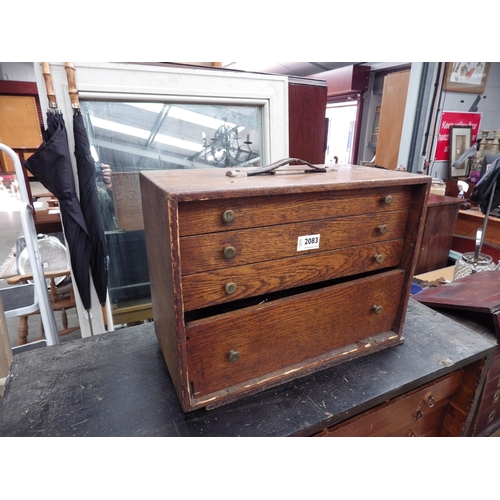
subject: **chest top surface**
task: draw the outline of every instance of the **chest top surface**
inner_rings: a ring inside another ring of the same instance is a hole
[[[337,171],[317,172],[306,171],[303,166],[291,166],[281,170],[277,170],[274,175],[266,174],[247,177],[230,177],[226,175],[227,169],[219,169],[215,168],[182,170],[143,171],[141,174],[167,193],[169,197],[182,201],[188,201],[192,199],[213,199],[229,197],[256,196],[263,194],[280,194],[310,192],[319,192],[327,190],[366,189],[391,185],[409,185],[430,183],[432,178],[418,174],[351,165],[337,165]],[[252,170],[248,168],[239,170]]]

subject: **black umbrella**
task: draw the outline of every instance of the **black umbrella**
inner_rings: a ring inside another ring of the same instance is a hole
[[[75,153],[79,181],[80,205],[86,222],[90,243],[90,263],[92,276],[97,295],[102,306],[106,304],[109,259],[96,183],[95,174],[95,163],[91,154],[90,145],[80,109],[76,109],[73,118],[73,126],[75,145]]]
[[[43,142],[37,150],[24,164],[37,180],[59,200],[59,204],[62,222],[70,256],[73,275],[84,308],[88,311],[91,306],[90,277],[90,242],[85,221],[76,192],[65,123],[62,114],[58,111],[49,110],[47,114],[47,127],[43,133]]]

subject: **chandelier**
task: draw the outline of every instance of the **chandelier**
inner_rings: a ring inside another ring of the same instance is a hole
[[[254,155],[251,148],[250,134],[247,134],[247,140],[241,145],[237,126],[230,126],[224,123],[216,130],[210,143],[207,143],[205,134],[203,134],[204,148],[204,157],[207,162],[216,164],[225,167],[229,167],[242,164],[249,161]]]

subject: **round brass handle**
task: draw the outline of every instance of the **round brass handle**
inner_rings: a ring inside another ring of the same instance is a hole
[[[237,285],[233,282],[228,282],[227,284],[226,282],[225,289],[226,293],[230,295],[235,293],[237,289]]]
[[[494,410],[490,412],[487,419],[487,423],[491,423],[494,419],[495,418],[496,410]]]
[[[415,415],[415,419],[418,421],[419,421],[423,418],[424,414],[423,415],[422,409],[421,411],[420,409],[416,411]]]
[[[225,258],[228,259],[233,259],[236,254],[236,249],[232,246],[227,246],[226,248],[225,246],[223,253]]]
[[[232,350],[229,353],[228,357],[230,362],[237,362],[240,358],[240,354],[238,351]]]
[[[227,210],[223,213],[222,218],[225,223],[231,222],[234,220],[235,216],[234,212],[231,210]]]
[[[381,254],[376,254],[374,257],[374,258],[376,262],[376,263],[381,264],[384,260],[384,256]]]
[[[496,391],[493,397],[493,402],[495,403],[499,401],[500,399],[500,391]]]
[[[383,224],[378,226],[378,229],[381,234],[385,234],[388,230],[388,226],[385,224]]]
[[[383,200],[386,205],[388,205],[392,204],[393,200],[393,196],[392,195],[388,195],[384,197],[383,196]]]
[[[383,307],[379,305],[380,306],[374,305],[373,307],[373,311],[377,314],[381,314],[383,311]]]
[[[426,402],[428,407],[431,408],[435,405],[435,401],[433,397],[431,396],[428,397]]]

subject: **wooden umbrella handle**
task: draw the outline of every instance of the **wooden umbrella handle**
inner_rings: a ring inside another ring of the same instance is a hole
[[[70,96],[71,104],[72,108],[80,108],[78,92],[76,85],[76,69],[74,63],[70,62],[65,62],[65,68],[67,76],[68,84],[68,92]]]
[[[46,91],[47,96],[49,103],[49,108],[54,109],[52,108],[57,108],[57,104],[56,97],[52,83],[52,79],[50,70],[50,66],[48,62],[41,62],[42,69],[42,73],[45,81]]]

